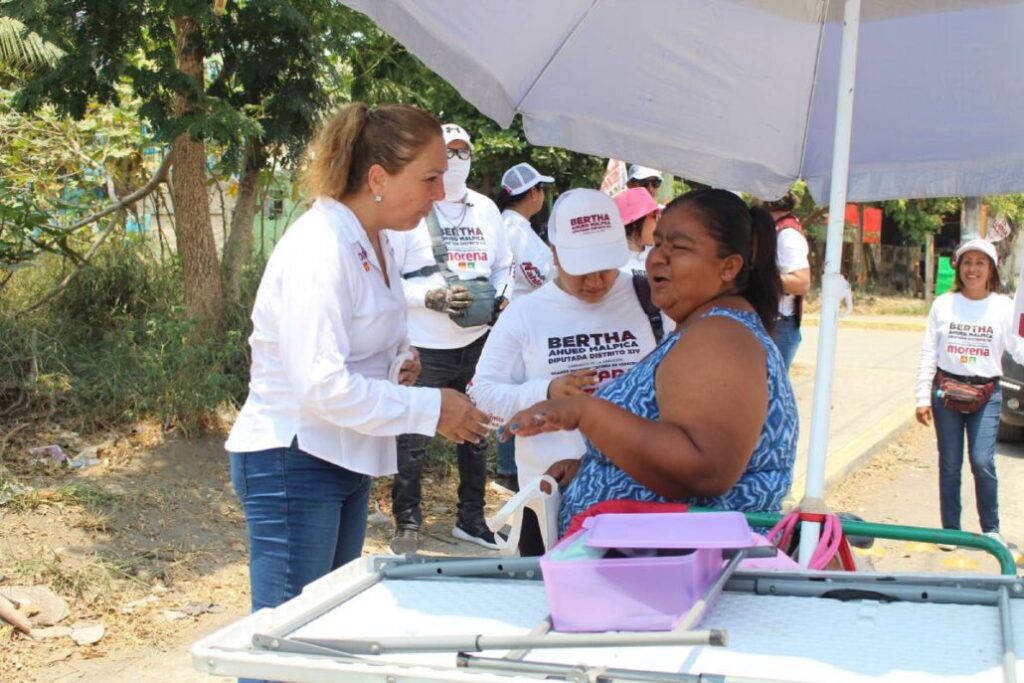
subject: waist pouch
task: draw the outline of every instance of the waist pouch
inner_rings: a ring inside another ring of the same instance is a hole
[[[469,307],[456,313],[448,314],[454,323],[462,327],[467,328],[490,324],[494,317],[497,294],[496,290],[488,280],[483,278],[468,280],[459,280],[452,284],[459,284],[466,287],[472,297],[472,302]]]
[[[976,382],[965,381],[938,369],[933,382],[933,389],[945,408],[967,414],[975,413],[986,404],[995,390],[998,378],[985,379],[981,378]]]

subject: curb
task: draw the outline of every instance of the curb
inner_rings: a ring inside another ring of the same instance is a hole
[[[900,436],[915,424],[914,410],[916,403],[910,400],[903,410],[896,411],[863,432],[849,443],[828,455],[825,474],[825,495],[830,494],[851,475],[864,466],[893,440]],[[794,477],[787,503],[791,501],[795,505],[804,496],[806,489],[806,471]]]
[[[883,330],[924,332],[926,328],[926,322],[921,322],[870,320],[862,320],[846,318],[839,318],[838,323],[840,328],[870,329]],[[816,317],[804,317],[802,324],[806,326],[818,327],[820,323],[820,319]]]

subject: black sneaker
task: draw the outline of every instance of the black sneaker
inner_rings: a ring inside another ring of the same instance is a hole
[[[496,542],[495,535],[482,520],[478,524],[470,525],[465,525],[459,521],[452,529],[452,536],[457,539],[469,542],[491,550],[497,550],[498,546]],[[501,536],[502,540],[506,537]]]
[[[398,528],[390,544],[390,548],[393,553],[399,555],[403,555],[417,552],[418,548],[419,530],[410,528]]]

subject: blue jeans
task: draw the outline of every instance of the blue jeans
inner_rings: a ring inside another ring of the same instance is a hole
[[[245,511],[250,550],[250,580],[253,611],[266,607],[275,607],[298,595],[306,585],[361,555],[365,535],[371,478],[327,462],[302,451],[294,441],[291,447],[230,454],[231,481]]]
[[[496,470],[498,475],[509,476],[515,476],[517,473],[517,467],[515,459],[515,439],[513,438],[503,442],[498,441],[497,448],[497,459]]]
[[[982,532],[999,531],[998,498],[998,486],[995,463],[995,449],[1001,409],[1001,392],[998,386],[985,406],[975,413],[965,414],[944,407],[933,391],[931,401],[939,452],[939,474],[940,506],[942,525],[944,529],[960,529],[961,505],[961,474],[964,451],[964,435],[966,431],[970,465],[974,480],[978,515]]]
[[[779,315],[776,321],[773,338],[783,358],[787,370],[791,367],[799,346],[802,340],[802,335],[800,329],[797,325],[795,316],[783,316]]]

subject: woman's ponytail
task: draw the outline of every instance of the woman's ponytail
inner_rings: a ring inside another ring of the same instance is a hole
[[[345,106],[326,122],[307,150],[306,190],[310,198],[325,196],[339,200],[360,191],[366,183],[368,171],[373,164],[379,164],[389,173],[395,174],[416,157],[432,138],[441,136],[440,123],[431,114],[410,105],[384,105],[371,110],[365,103],[357,102]]]
[[[778,313],[779,304],[782,294],[782,284],[776,258],[777,244],[775,223],[771,215],[764,209],[757,207],[750,207],[752,239],[751,259],[748,283],[743,295],[756,311],[767,331],[771,334],[774,328]]]
[[[367,104],[356,102],[344,107],[328,120],[308,149],[308,168],[306,174],[306,187],[310,197],[329,196],[339,200],[343,196],[349,184],[354,148],[364,129],[369,111]]]

